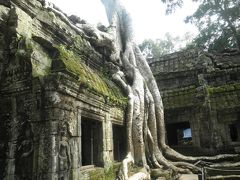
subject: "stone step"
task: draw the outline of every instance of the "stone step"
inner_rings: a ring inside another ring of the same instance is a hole
[[[179,180],[199,180],[198,175],[194,174],[182,174],[179,178]]]

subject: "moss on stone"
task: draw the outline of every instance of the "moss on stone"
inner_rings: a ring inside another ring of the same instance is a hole
[[[83,38],[79,35],[75,35],[74,38],[74,43],[75,47],[79,48],[77,49],[83,49],[81,48],[85,49],[86,43]]]
[[[113,166],[104,171],[105,176],[105,180],[112,180],[116,179],[116,172]]]
[[[93,170],[89,171],[88,176],[90,180],[112,180],[116,179],[116,170],[113,166],[107,169],[100,168],[96,168]]]
[[[92,180],[104,180],[105,179],[104,170],[105,169],[99,168],[97,169],[95,169],[89,172],[89,179]]]
[[[58,60],[62,62],[64,66],[63,68],[69,72],[74,74],[77,78],[78,76],[78,81],[83,88],[85,88],[102,96],[108,100],[112,103],[118,105],[125,105],[127,102],[127,100],[116,86],[101,75],[87,66],[82,62],[80,57],[76,55],[73,51],[68,50],[62,45],[56,47],[58,50],[59,54],[57,60]]]
[[[226,84],[221,86],[215,87],[207,87],[206,89],[208,94],[211,95],[218,93],[228,92],[231,91],[240,90],[240,83],[235,83],[233,84]]]
[[[17,46],[16,56],[29,57],[30,57],[32,52],[33,52],[33,46],[31,40],[31,39],[25,36],[18,36],[20,37],[16,37],[15,42],[16,40]]]
[[[164,107],[167,108],[175,108],[187,106],[191,106],[194,102],[193,101],[196,95],[197,91],[195,86],[188,86],[190,87],[180,88],[179,88],[172,90],[164,92],[163,101]]]

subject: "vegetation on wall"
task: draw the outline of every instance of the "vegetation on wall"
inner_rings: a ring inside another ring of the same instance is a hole
[[[118,105],[122,105],[126,104],[126,98],[123,96],[121,91],[114,84],[110,84],[110,82],[103,79],[107,79],[102,76],[98,72],[94,71],[82,62],[81,61],[80,57],[77,56],[73,51],[67,50],[65,46],[61,45],[56,47],[58,50],[59,54],[56,60],[54,61],[61,61],[64,69],[72,73],[78,77],[78,82],[82,85],[79,85],[83,88],[86,88],[91,91],[93,91],[100,95],[105,96],[103,97],[109,98],[109,101],[113,103]]]
[[[226,84],[221,86],[215,87],[207,87],[207,92],[210,94],[208,95],[213,95],[213,94],[225,92],[232,91],[240,90],[240,83],[236,83],[232,84]]]

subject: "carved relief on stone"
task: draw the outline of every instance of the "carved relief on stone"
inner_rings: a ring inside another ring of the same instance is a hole
[[[59,174],[59,179],[64,180],[70,179],[69,178],[69,171],[71,167],[71,158],[70,147],[69,143],[68,132],[67,124],[66,122],[62,122],[60,126],[60,136],[59,145],[58,156]]]
[[[78,123],[76,115],[76,112],[75,114],[72,110],[69,114],[68,120],[67,123],[68,121],[69,132],[71,136],[77,136],[78,134]]]
[[[25,121],[22,125],[20,132],[20,138],[21,140],[17,149],[17,155],[16,168],[16,172],[17,176],[19,179],[28,180],[32,179],[33,158],[33,136],[32,127],[30,123],[31,122]]]
[[[218,150],[220,150],[223,145],[223,138],[222,138],[220,133],[216,130],[213,130],[212,135],[212,148]]]
[[[9,47],[10,51],[10,55],[9,62],[6,62],[7,67],[3,71],[4,83],[3,81],[4,86],[8,86],[15,82],[25,80],[29,77],[30,77],[31,69],[31,64],[29,59],[31,58],[31,44],[29,39],[22,37],[16,38],[18,37],[13,37],[11,42],[10,43]]]

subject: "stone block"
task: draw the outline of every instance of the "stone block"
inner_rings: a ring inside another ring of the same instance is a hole
[[[3,2],[3,1],[6,2],[9,0],[0,0],[0,23],[1,25],[4,21],[5,24],[7,22],[10,8],[9,8],[5,6],[1,5]]]
[[[25,12],[21,9],[17,7],[15,7],[11,9],[10,13],[9,26],[10,24],[12,31],[13,29],[13,33],[16,33],[21,36],[27,37],[31,37],[32,31],[32,18]]]
[[[239,147],[235,147],[234,150],[236,153],[240,153],[240,145]]]

